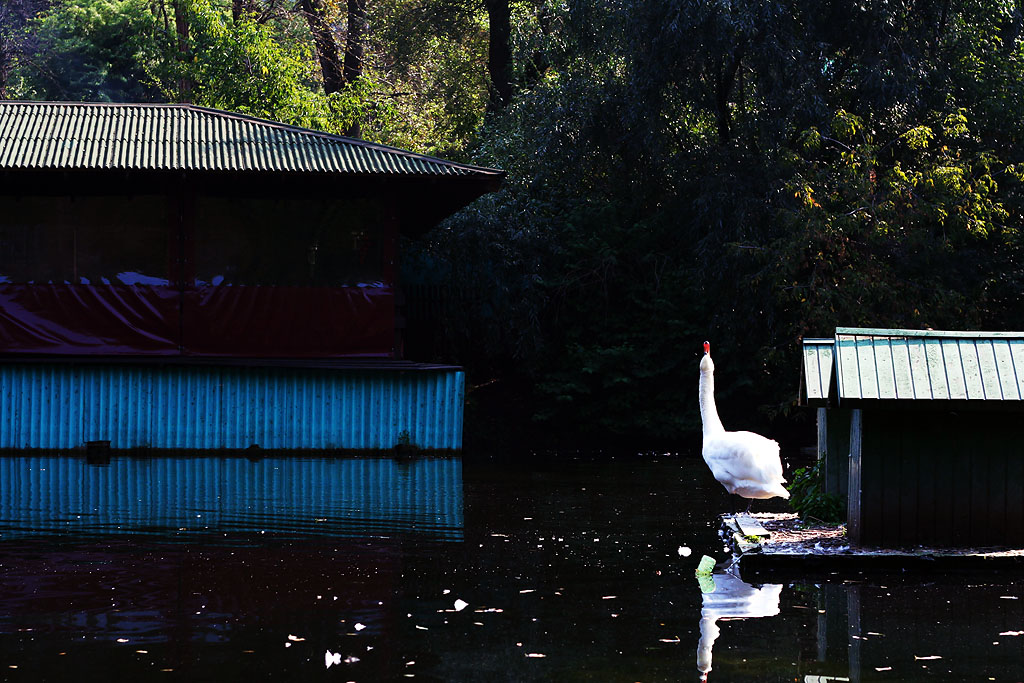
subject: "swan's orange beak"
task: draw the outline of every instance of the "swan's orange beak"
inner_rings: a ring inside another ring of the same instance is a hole
[[[705,341],[703,345],[705,354],[709,354],[710,350],[710,346],[709,342]]]

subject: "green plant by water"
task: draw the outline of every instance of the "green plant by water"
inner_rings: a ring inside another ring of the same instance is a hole
[[[788,488],[791,494],[789,502],[791,508],[798,513],[802,520],[814,519],[827,523],[840,523],[845,521],[845,504],[841,497],[825,492],[824,465],[824,454],[813,466],[796,470],[793,474],[793,479]]]

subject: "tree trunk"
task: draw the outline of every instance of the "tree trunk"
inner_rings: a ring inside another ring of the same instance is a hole
[[[489,95],[487,114],[498,112],[510,103],[512,95],[512,83],[510,37],[511,30],[510,21],[510,0],[485,0],[489,23],[488,71],[490,79]]]
[[[737,47],[732,56],[724,66],[720,64],[716,74],[716,88],[715,97],[717,126],[720,144],[726,144],[732,137],[731,125],[731,114],[729,108],[730,96],[742,58],[742,49]]]
[[[172,0],[178,47],[179,58],[183,64],[187,63],[188,42],[189,34],[189,23],[187,13],[183,0]],[[191,103],[191,93],[194,85],[191,79],[183,74],[178,83],[179,97],[179,103]]]
[[[351,83],[360,77],[363,71],[364,45],[367,28],[366,0],[348,0],[348,30],[343,75],[345,83]]]
[[[327,9],[322,0],[301,0],[301,7],[313,37],[322,73],[325,93],[329,94],[340,91],[345,84],[337,40],[327,18]]]

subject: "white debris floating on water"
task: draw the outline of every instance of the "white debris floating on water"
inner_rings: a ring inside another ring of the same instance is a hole
[[[677,552],[679,556],[684,557],[689,557],[692,552],[690,548],[685,546],[679,546]]]
[[[454,603],[454,608],[457,612],[461,611],[467,607],[469,603],[466,602],[461,599],[456,599]]]
[[[325,666],[329,669],[333,665],[340,665],[341,661],[341,653],[333,653],[328,649],[325,654]]]

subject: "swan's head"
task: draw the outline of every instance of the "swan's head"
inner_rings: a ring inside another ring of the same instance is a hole
[[[704,354],[700,363],[700,369],[701,373],[714,373],[714,364],[710,355],[710,344],[706,340],[704,343]]]

